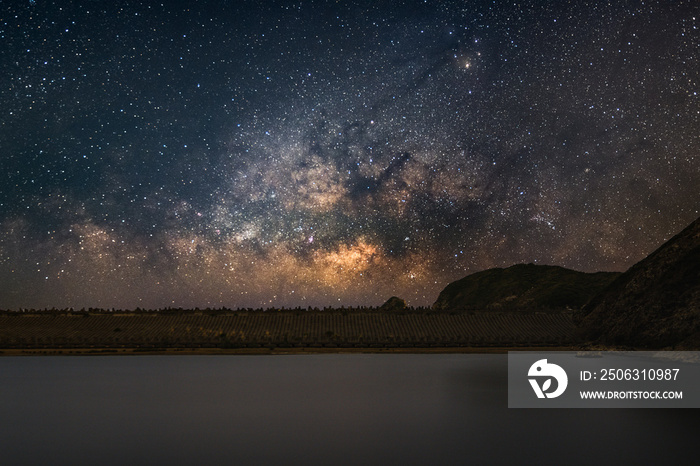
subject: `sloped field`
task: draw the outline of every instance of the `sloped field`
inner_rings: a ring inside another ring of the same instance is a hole
[[[190,314],[182,315],[144,314],[40,315],[0,315],[0,348],[70,348],[105,347],[162,348],[176,347],[191,348],[206,347],[235,348],[271,346],[280,347],[401,347],[500,346],[539,346],[572,344],[574,327],[570,313],[442,313],[403,313],[279,312],[239,312],[223,315]]]

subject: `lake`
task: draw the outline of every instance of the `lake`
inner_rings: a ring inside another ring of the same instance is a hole
[[[0,358],[0,455],[2,464],[360,464],[365,465],[526,463],[535,464],[618,464],[645,463],[690,464],[688,455],[696,450],[700,410],[687,409],[580,409],[576,410],[542,409],[519,410],[507,408],[507,356],[480,354],[332,354],[324,355],[254,356],[71,356]]]

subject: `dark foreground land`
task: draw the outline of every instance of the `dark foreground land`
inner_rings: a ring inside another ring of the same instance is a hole
[[[6,312],[0,315],[0,350],[3,354],[34,353],[43,354],[62,353],[185,352],[234,353],[277,352],[376,351],[392,350],[403,351],[492,351],[505,348],[568,347],[576,345],[572,312],[478,312],[414,311],[396,312],[328,310],[322,311],[268,311],[196,312],[159,313],[81,312]]]

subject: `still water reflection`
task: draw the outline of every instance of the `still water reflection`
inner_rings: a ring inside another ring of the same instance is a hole
[[[516,410],[507,408],[507,357],[503,355],[354,355],[248,356],[20,357],[0,357],[0,452],[3,464],[495,464],[573,464],[686,463],[689,455],[698,435],[699,410]]]

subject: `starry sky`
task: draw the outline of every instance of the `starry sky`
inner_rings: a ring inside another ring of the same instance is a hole
[[[696,1],[315,1],[32,1],[1,2],[0,18],[0,307],[218,307],[378,305],[396,294],[413,306],[430,305],[449,282],[480,270],[525,262],[558,265],[584,271],[624,271],[700,215],[700,4]]]

